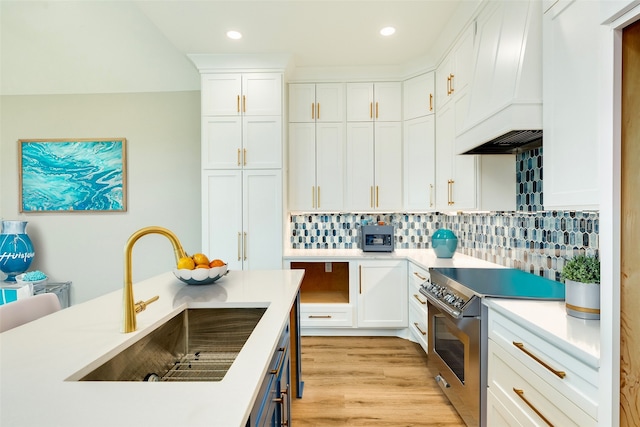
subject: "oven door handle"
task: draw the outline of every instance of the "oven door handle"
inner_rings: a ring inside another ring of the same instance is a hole
[[[450,384],[439,374],[435,377],[436,382],[441,384],[443,388],[450,388]]]

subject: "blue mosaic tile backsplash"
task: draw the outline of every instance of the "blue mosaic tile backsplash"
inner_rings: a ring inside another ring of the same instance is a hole
[[[431,235],[439,228],[450,228],[459,239],[457,252],[509,267],[529,272],[554,280],[560,280],[560,274],[565,260],[579,253],[598,256],[599,212],[543,211],[542,174],[542,148],[517,155],[516,162],[518,189],[516,196],[518,212],[506,212],[449,214],[435,212],[420,214],[359,214],[355,213],[337,214],[314,214],[292,215],[290,223],[290,246],[295,249],[357,249],[358,226],[363,220],[384,221],[395,226],[395,247],[403,249],[425,249],[430,247]]]

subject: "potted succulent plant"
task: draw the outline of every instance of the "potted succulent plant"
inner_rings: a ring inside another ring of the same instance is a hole
[[[576,317],[584,319],[595,320],[600,319],[600,262],[598,258],[585,255],[578,255],[565,262],[561,275],[565,282],[565,303],[567,314]]]

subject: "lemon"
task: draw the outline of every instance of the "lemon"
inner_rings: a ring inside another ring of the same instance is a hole
[[[178,260],[177,267],[179,269],[185,269],[192,270],[194,269],[196,264],[195,263],[192,257],[182,257]]]
[[[197,253],[192,256],[192,257],[196,265],[200,265],[209,264],[209,260],[207,256],[201,253]]]

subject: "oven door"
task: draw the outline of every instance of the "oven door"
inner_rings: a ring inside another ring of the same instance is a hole
[[[436,375],[435,379],[449,400],[468,426],[480,426],[480,412],[481,392],[480,385],[481,367],[479,339],[480,339],[480,319],[473,317],[454,318],[439,309],[428,300],[428,312],[429,366]]]

